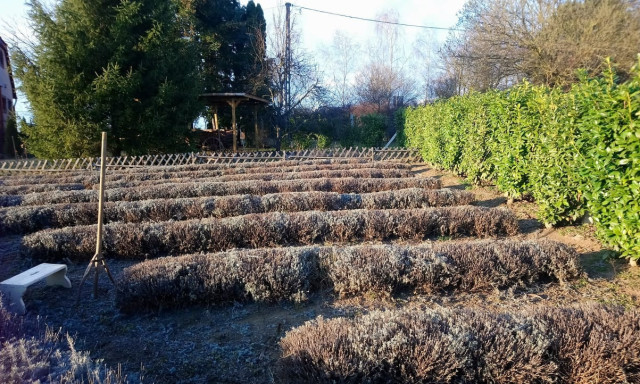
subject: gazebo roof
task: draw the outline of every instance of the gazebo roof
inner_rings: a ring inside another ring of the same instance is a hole
[[[199,98],[205,101],[208,105],[227,104],[232,101],[238,101],[254,105],[267,105],[271,103],[268,100],[252,95],[245,93],[206,93],[199,95]]]

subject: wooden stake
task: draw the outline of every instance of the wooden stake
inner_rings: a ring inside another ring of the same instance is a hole
[[[98,218],[97,231],[96,252],[86,269],[78,289],[78,297],[77,301],[79,304],[80,298],[81,290],[84,283],[91,271],[92,267],[95,269],[94,282],[94,298],[97,298],[98,290],[98,279],[100,269],[104,269],[112,283],[116,285],[115,281],[111,274],[106,262],[103,257],[102,252],[103,222],[104,183],[106,168],[106,160],[105,162],[107,137],[106,132],[102,132],[101,160],[100,169],[99,199],[98,206]]]

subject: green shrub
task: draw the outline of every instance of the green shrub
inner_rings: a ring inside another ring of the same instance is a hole
[[[342,139],[340,144],[344,147],[360,146],[367,147],[379,147],[383,144],[386,128],[386,117],[377,113],[371,113],[359,117],[355,119],[355,124],[348,128],[347,134]]]
[[[613,70],[607,71],[604,78],[592,79],[578,88],[576,97],[581,103],[583,114],[576,123],[581,133],[578,140],[585,149],[580,160],[579,170],[583,180],[581,191],[587,203],[587,208],[597,224],[598,232],[607,243],[612,245],[625,256],[640,260],[640,54],[637,63],[632,70],[632,76],[629,81],[619,85],[615,83]]]
[[[289,141],[288,145],[291,149],[298,150],[315,149],[313,148],[321,149],[328,148],[331,144],[331,138],[325,135],[319,133],[295,132]]]
[[[407,109],[397,116],[404,117],[403,136],[406,147],[418,147],[425,161],[466,176],[472,182],[491,181],[510,198],[516,199],[531,196],[538,203],[540,220],[550,225],[574,221],[589,213],[594,219],[601,238],[628,258],[640,259],[640,81],[640,54],[639,63],[632,69],[630,79],[622,84],[617,83],[612,68],[600,78],[584,77],[568,91],[533,85],[524,82],[505,91],[456,97],[427,106]]]

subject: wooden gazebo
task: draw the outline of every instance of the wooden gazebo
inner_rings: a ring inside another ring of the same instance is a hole
[[[227,105],[231,106],[232,112],[233,151],[237,152],[237,134],[236,111],[237,106],[242,103],[248,104],[254,106],[254,123],[255,135],[256,141],[259,136],[257,114],[259,106],[265,106],[270,103],[268,100],[252,95],[244,93],[207,93],[199,95],[200,99],[204,100],[206,104],[212,107],[214,112],[213,124],[216,131],[218,128],[217,107]]]

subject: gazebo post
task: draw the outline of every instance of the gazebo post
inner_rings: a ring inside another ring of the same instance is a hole
[[[233,152],[237,152],[238,140],[238,125],[236,119],[236,109],[241,103],[245,102],[246,104],[255,106],[254,111],[254,130],[256,138],[256,145],[263,145],[260,139],[260,132],[264,132],[264,127],[262,117],[260,117],[260,126],[258,120],[257,106],[262,105],[267,105],[271,104],[268,100],[252,95],[244,93],[207,93],[199,95],[199,98],[204,101],[213,108],[213,121],[214,130],[219,130],[218,111],[218,107],[226,105],[231,106],[232,114]]]
[[[217,131],[219,130],[218,121],[218,109],[217,105],[214,105],[213,108],[214,112],[213,119],[214,126],[214,130]]]
[[[254,105],[253,111],[254,119],[254,144],[257,150],[259,147],[259,138],[258,117],[258,106]]]
[[[241,100],[239,99],[233,99],[229,101],[228,102],[232,109],[232,121],[233,143],[233,152],[236,153],[237,151],[237,133],[236,112],[236,107],[240,104]]]

